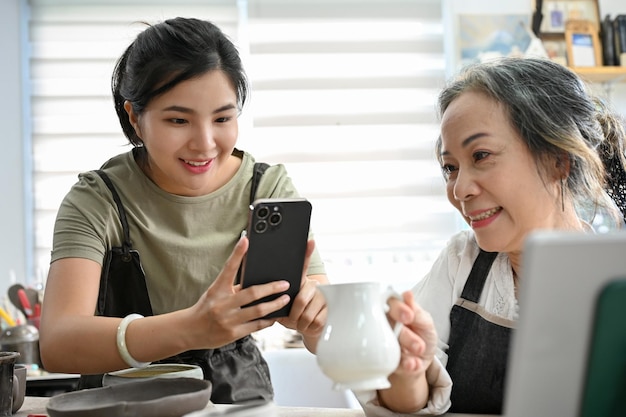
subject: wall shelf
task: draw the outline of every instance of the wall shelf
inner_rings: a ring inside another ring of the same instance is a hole
[[[574,61],[571,42],[573,33],[591,35],[593,43],[593,54],[595,58],[594,63],[598,64],[603,62],[602,47],[599,36],[602,23],[600,9],[600,0],[562,0],[540,2],[542,17],[538,35],[552,60],[566,65],[586,81],[593,84],[600,84],[608,91],[615,83],[626,83],[626,67],[620,66],[573,66]],[[559,18],[555,19],[553,14]]]
[[[626,67],[616,66],[602,66],[598,67],[570,67],[570,69],[577,73],[580,77],[589,82],[596,83],[611,84],[621,82],[626,82]]]

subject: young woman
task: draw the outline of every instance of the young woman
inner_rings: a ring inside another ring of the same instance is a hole
[[[489,414],[501,414],[510,334],[518,316],[517,289],[523,282],[522,260],[524,239],[537,229],[571,230],[590,233],[603,212],[603,225],[621,226],[625,212],[624,133],[622,126],[601,101],[594,99],[577,76],[566,68],[547,60],[508,58],[469,67],[439,95],[441,130],[437,152],[447,186],[448,199],[471,227],[455,235],[437,259],[430,272],[410,291],[404,294],[404,303],[394,303],[390,311],[390,317],[406,324],[400,338],[403,351],[401,364],[390,378],[392,388],[364,394],[362,398],[368,415],[439,414],[446,412]]]
[[[213,23],[194,19],[176,18],[146,28],[129,46],[119,60],[113,74],[112,85],[115,106],[123,131],[134,148],[109,160],[101,168],[117,192],[125,212],[130,237],[126,237],[118,206],[102,177],[94,171],[81,174],[60,207],[55,226],[51,266],[47,281],[40,330],[40,350],[45,369],[52,372],[100,374],[133,366],[144,366],[154,361],[188,362],[202,366],[205,378],[212,380],[212,402],[227,403],[273,396],[267,366],[249,335],[273,324],[277,319],[260,319],[290,302],[288,295],[252,306],[248,303],[285,291],[289,283],[281,280],[244,289],[235,284],[237,272],[247,248],[247,239],[240,234],[246,228],[254,162],[253,156],[235,148],[238,135],[237,119],[248,95],[247,80],[236,48]],[[302,333],[306,346],[313,351],[326,319],[325,302],[315,288],[318,283],[327,283],[324,267],[311,239],[308,246],[301,286],[289,316],[277,321]],[[256,197],[295,197],[299,195],[282,165],[267,167],[256,192]],[[123,261],[109,261],[113,248],[123,248],[128,239],[139,256],[126,254],[135,266],[131,273]],[[125,318],[101,316],[103,305],[122,312],[129,304]],[[133,308],[148,312],[145,317],[138,316]],[[98,378],[95,383],[84,380],[85,387],[99,384]]]

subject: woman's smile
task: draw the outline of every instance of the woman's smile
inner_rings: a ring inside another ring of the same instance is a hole
[[[181,159],[183,165],[187,170],[193,174],[202,174],[210,170],[210,169],[213,164],[214,159],[198,161],[199,160],[189,160]]]
[[[494,208],[475,214],[467,216],[470,221],[471,228],[475,228],[484,227],[488,225],[496,219],[502,211],[502,207],[494,207]]]

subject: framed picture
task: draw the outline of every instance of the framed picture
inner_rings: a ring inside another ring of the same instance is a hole
[[[458,39],[459,51],[459,68],[474,62],[485,61],[496,57],[507,56],[523,55],[531,43],[531,34],[529,30],[529,16],[525,14],[459,14],[458,19],[459,35]]]
[[[543,17],[540,28],[540,33],[564,33],[567,21],[572,20],[586,20],[596,25],[599,31],[600,20],[598,0],[563,0],[557,1],[543,0],[542,13]]]
[[[549,59],[562,65],[567,67],[567,49],[565,39],[558,40],[549,40],[542,42],[545,49]]]
[[[518,37],[506,47],[507,51],[504,54],[501,50],[496,53],[503,55],[516,54],[518,49],[524,51],[524,47],[520,42],[526,38],[529,45],[532,40],[527,34],[521,32],[520,20],[530,33],[530,2],[526,0],[522,1],[491,1],[441,0],[443,27],[443,39],[445,47],[446,64],[445,69],[446,77],[451,77],[470,62],[476,61],[497,55],[492,51],[501,49],[499,45],[490,44],[489,35],[498,36],[506,41],[511,41],[511,38],[505,38],[510,34],[513,38]],[[504,35],[497,31],[503,29]]]
[[[602,53],[597,28],[593,23],[585,20],[569,20],[566,25],[565,33],[565,37],[567,48],[567,59],[569,67],[593,67],[602,65]]]

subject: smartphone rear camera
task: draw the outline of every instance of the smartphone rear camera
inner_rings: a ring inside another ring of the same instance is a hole
[[[270,212],[269,208],[264,206],[262,207],[260,207],[257,212],[257,217],[261,219],[263,219],[267,218]]]
[[[267,230],[268,226],[268,225],[267,221],[263,220],[259,220],[255,225],[255,231],[258,233],[263,233]]]
[[[282,216],[281,213],[277,212],[273,213],[272,213],[269,218],[269,224],[272,226],[276,226],[280,224],[282,220]]]

